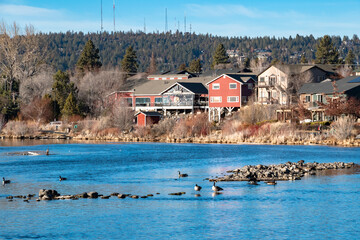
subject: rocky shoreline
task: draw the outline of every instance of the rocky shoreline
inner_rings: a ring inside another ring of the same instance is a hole
[[[306,163],[302,160],[295,162],[288,162],[284,164],[270,165],[249,165],[229,171],[227,172],[232,174],[212,179],[209,179],[209,181],[247,181],[256,179],[258,181],[278,181],[299,180],[306,175],[319,175],[320,172],[328,170],[353,169],[360,169],[360,166],[352,162],[350,163],[341,162],[327,163],[319,163],[315,162],[311,163]]]
[[[93,136],[71,135],[51,136],[53,135],[32,135],[18,136],[0,135],[0,139],[14,139],[55,140],[65,140],[88,141],[101,141],[124,142],[153,142],[176,143],[199,143],[234,144],[253,144],[276,145],[323,145],[330,146],[353,147],[360,147],[360,139],[352,138],[344,140],[337,140],[333,138],[318,140],[284,139],[270,139],[266,138],[244,139],[229,138],[218,135],[213,135],[201,137],[178,138],[168,137],[162,137],[156,138],[148,137],[140,138],[142,137],[125,136],[112,136],[114,135],[106,136]]]

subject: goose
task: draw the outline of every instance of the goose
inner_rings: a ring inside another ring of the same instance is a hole
[[[188,177],[188,174],[185,173],[183,174],[180,173],[182,172],[178,171],[179,175],[179,179],[181,177]]]
[[[266,182],[268,185],[275,185],[278,183],[274,180],[270,180]]]
[[[198,184],[195,184],[194,189],[195,191],[199,191],[203,188],[202,187],[197,185]]]
[[[2,182],[3,185],[8,184],[10,184],[11,181],[9,180],[5,180],[4,176]]]
[[[62,178],[64,177],[59,176],[59,181],[67,180],[67,178]]]
[[[215,185],[216,181],[214,181],[212,188],[212,190],[216,192],[224,190],[220,187]]]
[[[250,180],[249,179],[248,184],[253,185],[258,185],[257,181],[255,180]]]

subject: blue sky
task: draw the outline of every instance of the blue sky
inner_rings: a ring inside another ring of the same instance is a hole
[[[325,0],[314,1],[309,0],[293,1],[275,0],[271,1],[267,0],[242,1],[228,0],[217,1],[213,0],[202,0],[196,1],[192,0],[170,1],[161,0],[157,1],[145,0],[130,1],[116,0],[116,31],[143,30],[145,18],[147,32],[164,31],[165,27],[165,8],[168,8],[168,29],[173,31],[178,29],[180,23],[180,30],[184,31],[184,14],[187,19],[187,30],[189,31],[191,25],[193,31],[197,33],[210,33],[214,35],[229,36],[273,36],[280,37],[284,36],[307,35],[312,34],[317,37],[327,34],[353,37],[353,33],[360,35],[360,26],[358,18],[358,13],[360,9],[360,0],[345,0],[341,1]],[[61,32],[72,31],[95,32],[100,31],[100,0],[0,0],[0,19],[8,23],[15,21],[21,25],[32,24],[36,30],[44,32]],[[104,30],[113,31],[113,0],[103,0],[103,12]]]

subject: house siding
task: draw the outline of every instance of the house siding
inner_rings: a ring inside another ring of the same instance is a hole
[[[225,75],[224,75],[209,84],[209,107],[241,107],[242,88],[242,84],[237,81],[236,81]],[[221,103],[217,103],[211,102],[212,97],[221,97],[222,100]],[[228,102],[228,97],[231,97],[238,97],[239,101],[237,102]],[[230,89],[230,83],[236,83],[237,88],[235,89]],[[213,84],[218,84],[220,85],[220,89],[213,89]]]

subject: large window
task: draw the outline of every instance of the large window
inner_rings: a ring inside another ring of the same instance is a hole
[[[239,102],[239,96],[228,96],[227,98],[227,102],[231,103],[232,102]]]
[[[136,106],[150,106],[150,98],[136,98]]]
[[[237,83],[230,83],[229,85],[229,89],[237,89]]]
[[[132,107],[132,98],[126,98],[126,102],[128,106]]]
[[[213,83],[212,85],[212,89],[216,90],[220,89],[220,84],[218,83]]]
[[[260,77],[260,82],[265,82],[265,78],[264,77]]]
[[[305,96],[305,102],[310,102],[311,100],[310,101],[311,96],[307,95],[309,96]]]
[[[221,96],[218,96],[214,97],[210,97],[210,102],[213,103],[221,103],[222,101],[222,97]]]

